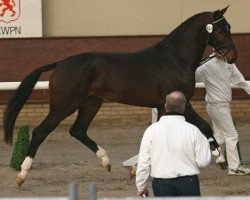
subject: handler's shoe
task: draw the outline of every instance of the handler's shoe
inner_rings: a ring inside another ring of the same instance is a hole
[[[242,167],[244,166],[239,166],[238,168],[234,169],[229,169],[228,171],[228,175],[244,175],[242,176],[246,175],[250,175],[250,169],[248,168]]]

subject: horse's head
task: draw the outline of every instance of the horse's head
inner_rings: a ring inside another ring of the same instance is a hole
[[[228,6],[222,10],[218,10],[212,13],[213,17],[213,22],[209,24],[207,24],[206,28],[209,34],[207,44],[213,47],[216,51],[217,52],[224,57],[224,58],[228,63],[232,63],[236,61],[237,57],[237,52],[234,44],[232,40],[231,32],[230,31],[231,26],[230,25],[223,16],[226,11],[228,7]]]

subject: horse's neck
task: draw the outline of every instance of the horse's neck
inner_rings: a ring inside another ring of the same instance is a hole
[[[166,49],[166,51],[172,51],[174,56],[186,63],[187,63],[195,68],[193,68],[194,72],[198,66],[203,54],[206,47],[206,40],[208,36],[208,34],[204,28],[205,27],[204,22],[206,20],[201,20],[203,19],[201,18],[205,16],[200,16],[200,19],[194,20],[187,25],[188,24],[183,24],[184,28],[183,29],[179,28],[178,28],[174,31],[161,42],[160,45],[164,46]]]

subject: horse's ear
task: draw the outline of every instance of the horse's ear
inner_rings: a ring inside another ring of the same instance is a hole
[[[217,10],[213,12],[213,14],[214,20],[219,19],[221,17],[221,13],[220,10]]]
[[[221,10],[217,10],[213,12],[214,19],[217,19],[223,17],[224,14],[227,10],[229,6],[228,4],[228,6],[224,8]]]
[[[223,16],[224,14],[227,10],[229,6],[229,5],[220,11]]]

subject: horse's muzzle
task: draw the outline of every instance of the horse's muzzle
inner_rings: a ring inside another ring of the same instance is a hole
[[[225,56],[223,56],[226,62],[230,64],[234,63],[237,59],[237,52],[235,48],[233,48],[225,50],[228,51],[223,55]]]

